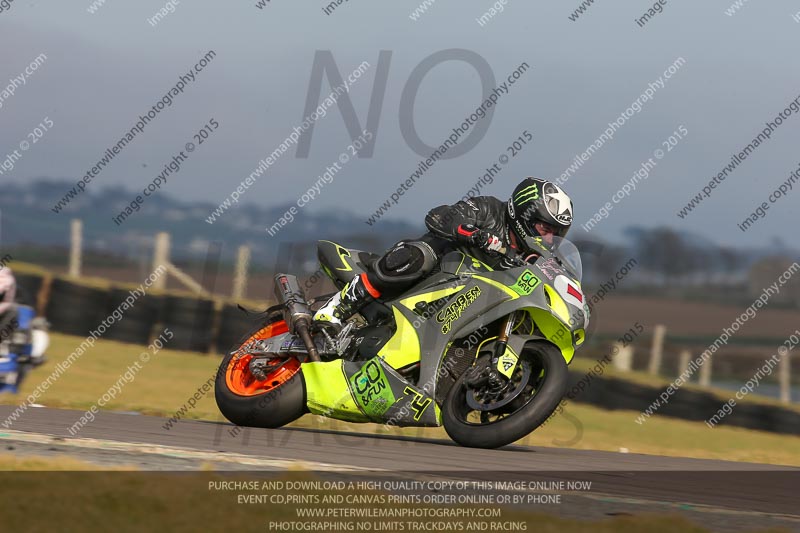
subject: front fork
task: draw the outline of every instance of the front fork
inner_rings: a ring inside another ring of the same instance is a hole
[[[511,335],[516,319],[517,313],[516,311],[509,314],[501,326],[500,332],[495,343],[493,354],[488,366],[483,368],[477,368],[473,367],[472,372],[466,377],[466,384],[472,388],[476,388],[487,384],[490,390],[500,390],[507,384],[513,371],[502,372],[498,370],[501,362],[501,357],[507,356],[506,354],[509,336]]]
[[[513,329],[517,313],[516,311],[511,313],[507,316],[495,345],[495,349],[493,355],[490,365],[490,369],[496,369],[501,356],[503,356],[506,350],[508,342],[508,339]]]

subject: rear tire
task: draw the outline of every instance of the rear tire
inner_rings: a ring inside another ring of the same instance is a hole
[[[305,383],[300,369],[289,379],[271,390],[255,395],[240,395],[229,387],[227,377],[233,358],[241,356],[238,350],[247,340],[264,328],[263,323],[244,336],[242,341],[235,344],[224,357],[217,373],[215,381],[215,399],[220,410],[227,419],[238,426],[249,427],[278,428],[295,420],[307,412]]]
[[[533,431],[551,415],[563,397],[567,387],[568,369],[560,350],[550,342],[528,342],[520,358],[527,358],[535,364],[533,368],[544,368],[544,379],[533,397],[516,411],[504,418],[493,422],[481,424],[469,423],[464,420],[469,408],[466,403],[467,388],[465,384],[466,372],[458,379],[449,392],[442,407],[443,424],[447,433],[454,441],[462,446],[480,448],[496,448],[510,444],[524,437]],[[528,380],[537,379],[540,372],[536,371]]]

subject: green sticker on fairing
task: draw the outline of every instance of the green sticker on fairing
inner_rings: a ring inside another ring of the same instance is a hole
[[[361,369],[350,378],[350,382],[356,402],[368,416],[376,418],[381,417],[396,401],[382,367],[376,360],[372,359],[365,364]]]
[[[540,282],[539,278],[534,275],[531,271],[526,269],[510,288],[520,295],[525,296],[530,294]]]

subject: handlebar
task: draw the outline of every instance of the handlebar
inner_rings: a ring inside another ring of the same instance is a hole
[[[498,253],[502,255],[512,263],[517,266],[523,266],[529,263],[518,255],[512,255],[508,253],[509,249],[504,246],[498,250]]]
[[[535,252],[525,258],[518,254],[511,255],[509,248],[504,246],[497,251],[500,254],[510,262],[516,266],[524,266],[536,261],[527,261],[531,256],[535,256],[536,259],[554,257],[561,263],[561,260],[549,250],[542,250],[542,252]]]

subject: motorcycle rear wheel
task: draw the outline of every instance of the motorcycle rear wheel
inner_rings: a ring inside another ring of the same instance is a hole
[[[524,389],[513,402],[493,411],[477,411],[468,405],[467,394],[474,394],[465,382],[467,371],[458,379],[449,392],[442,407],[443,424],[447,433],[454,441],[462,446],[480,448],[498,448],[514,442],[524,437],[533,431],[549,417],[557,407],[566,391],[568,379],[567,365],[559,349],[549,342],[531,342],[526,345],[521,357],[529,362],[533,369],[529,374]],[[518,371],[512,378],[524,374]]]
[[[244,341],[236,344],[223,359],[215,378],[215,399],[220,410],[227,419],[238,426],[249,427],[277,428],[292,422],[307,412],[305,386],[300,363],[296,358],[277,358],[269,362],[275,367],[267,374],[266,379],[257,379],[250,370],[250,361],[255,357],[247,352],[246,347],[255,340],[264,339],[278,335],[287,331],[287,325],[282,319],[265,325],[260,325],[244,337]]]

